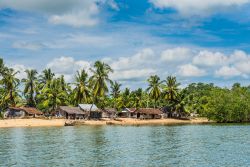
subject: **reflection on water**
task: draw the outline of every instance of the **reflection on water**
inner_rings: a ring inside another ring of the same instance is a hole
[[[140,126],[142,127],[129,126],[125,127],[121,126],[92,126],[52,128],[20,128],[0,129],[0,166],[58,166],[153,166],[246,166],[250,166],[250,126],[238,126],[240,125],[226,126],[198,125],[189,125],[185,126]]]

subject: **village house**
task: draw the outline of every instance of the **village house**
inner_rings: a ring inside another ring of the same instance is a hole
[[[163,114],[163,113],[160,109],[148,108],[140,108],[138,109],[137,109],[133,112],[137,119],[161,119]]]
[[[83,111],[89,115],[89,119],[101,119],[102,117],[102,110],[98,109],[96,105],[94,104],[79,104],[79,108]]]
[[[111,118],[112,119],[116,117],[117,111],[115,108],[104,108],[106,109],[102,110],[102,118]]]
[[[58,106],[56,113],[57,113],[56,116],[59,117],[63,117],[67,119],[82,119],[86,118],[87,114],[86,116],[86,112],[82,111],[79,107],[74,107],[64,106],[60,106],[59,108]]]
[[[6,118],[17,118],[32,117],[38,117],[42,115],[43,113],[37,109],[32,107],[9,107],[5,113],[4,116]]]
[[[130,118],[134,116],[134,113],[133,112],[137,109],[133,108],[123,108],[122,110],[117,113],[117,116],[121,118]]]

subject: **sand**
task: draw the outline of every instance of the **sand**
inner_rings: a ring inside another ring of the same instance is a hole
[[[33,118],[35,119],[10,119],[0,120],[0,128],[18,127],[41,127],[64,126],[65,122],[65,120],[63,119],[53,119],[49,120],[43,119],[37,119]]]
[[[127,118],[121,118],[114,120],[110,120],[94,121],[95,120],[77,122],[77,124],[82,125],[168,125],[185,124],[204,124],[213,123],[205,118],[201,118],[189,120],[168,119],[162,119],[146,120],[142,120]]]
[[[96,121],[94,120],[70,121],[62,119],[52,119],[48,120],[44,119],[38,119],[32,118],[34,119],[12,119],[0,120],[0,128],[21,127],[61,127],[65,125],[65,122],[69,123],[72,122],[76,125],[127,125],[166,125],[187,124],[204,124],[211,123],[211,122],[204,118],[195,119],[189,120],[167,119],[144,120],[133,119],[127,118],[120,118],[115,120],[105,119]]]

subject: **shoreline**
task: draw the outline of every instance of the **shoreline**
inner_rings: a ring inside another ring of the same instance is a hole
[[[127,118],[121,118],[114,120],[107,119],[97,120],[80,120],[74,121],[76,120],[55,119],[47,119],[31,118],[29,119],[10,119],[0,120],[0,128],[6,128],[27,127],[61,127],[65,126],[65,123],[71,123],[76,126],[85,125],[95,126],[96,125],[103,125],[107,126],[112,125],[129,126],[146,125],[175,125],[196,124],[207,124],[214,123],[213,121],[209,121],[205,118],[198,118],[190,120],[185,120],[173,119],[167,118],[169,119],[160,119],[146,120],[142,120]]]

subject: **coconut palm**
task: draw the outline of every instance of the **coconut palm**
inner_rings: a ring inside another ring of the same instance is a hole
[[[39,98],[42,99],[42,108],[46,108],[46,109],[50,108],[52,110],[50,111],[55,111],[56,108],[60,105],[65,105],[67,102],[67,94],[62,89],[60,83],[60,79],[52,79],[52,80],[49,87],[45,87],[42,91],[42,94],[39,95]]]
[[[74,98],[75,104],[84,103],[90,102],[89,101],[91,97],[91,93],[88,85],[88,75],[83,68],[81,71],[77,71],[77,73],[75,77],[75,83],[76,81],[75,86],[76,86],[74,90],[73,89],[74,94]]]
[[[177,82],[176,77],[170,76],[169,77],[168,75],[167,80],[163,81],[165,82],[165,85],[163,85],[163,90],[165,98],[165,99],[170,101],[171,102],[175,102],[178,96],[179,90],[179,88],[177,88],[181,85],[178,83]]]
[[[51,69],[46,69],[42,72],[43,74],[39,76],[40,80],[39,78],[39,82],[41,85],[40,84],[41,88],[50,87],[50,84],[55,75],[56,74],[52,73]]]
[[[140,88],[138,89],[133,92],[132,93],[132,100],[131,98],[132,102],[131,100],[132,104],[132,107],[137,108],[139,108],[143,106],[144,104],[143,96],[143,92],[142,88]]]
[[[156,75],[152,76],[149,76],[151,77],[147,80],[149,84],[149,88],[148,86],[147,90],[149,93],[149,97],[153,99],[154,99],[154,108],[156,107],[156,103],[159,98],[161,95],[161,85],[160,78]]]
[[[4,64],[3,59],[0,58],[0,76],[2,76],[6,68]]]
[[[4,74],[3,72],[2,80],[0,82],[1,86],[2,84],[4,89],[5,89],[5,93],[4,100],[6,102],[11,104],[9,105],[15,106],[16,104],[15,98],[18,96],[18,88],[20,81],[17,77],[16,79],[16,74],[19,72],[17,72],[10,68],[11,69],[7,69],[6,67]]]
[[[129,107],[130,106],[129,102],[130,104],[130,89],[129,88],[125,88],[125,89],[122,94],[121,99],[122,103],[122,107]]]
[[[114,98],[118,98],[118,97],[120,94],[121,83],[120,85],[116,80],[115,82],[111,82],[111,96]]]
[[[99,98],[104,97],[108,91],[108,89],[107,82],[111,82],[111,80],[109,78],[109,73],[113,71],[109,65],[99,61],[96,61],[94,65],[94,69],[90,69],[93,74],[94,75],[90,77],[90,84],[92,87],[93,101],[96,102],[98,97]]]
[[[25,71],[27,75],[27,78],[23,79],[22,80],[23,84],[24,82],[24,90],[23,92],[25,96],[27,99],[27,105],[33,107],[37,106],[36,105],[36,101],[34,96],[36,95],[37,78],[36,74],[37,76],[37,71],[32,69],[31,70],[27,70]]]

